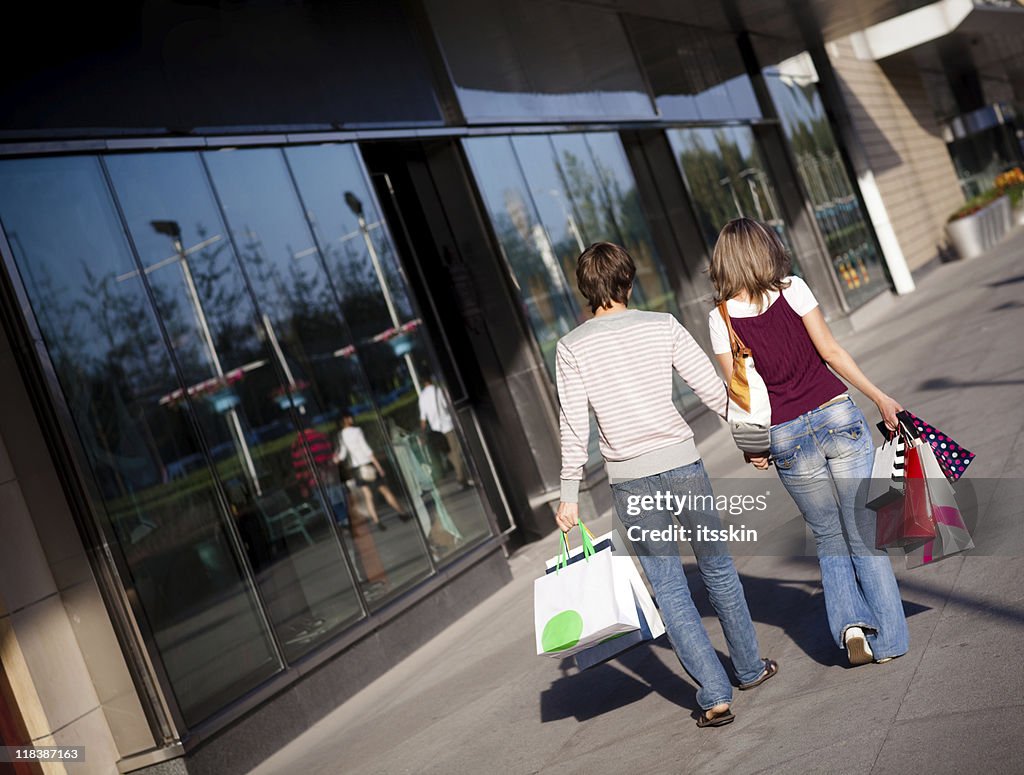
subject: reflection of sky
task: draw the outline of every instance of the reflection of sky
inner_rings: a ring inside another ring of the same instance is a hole
[[[641,73],[619,14],[580,3],[548,3],[507,0],[503,3],[491,3],[474,0],[429,0],[425,5],[456,88],[462,111],[470,121],[487,120],[529,121],[538,118],[651,118],[655,114]]]
[[[389,239],[374,195],[369,188],[353,145],[337,145],[287,148],[286,154],[306,207],[315,223],[330,267],[341,294],[347,294],[346,284],[354,277],[361,277],[370,284],[370,288],[378,288],[378,282],[355,215],[344,200],[344,192],[351,192],[362,202],[365,219],[371,231],[371,237],[386,275],[393,301],[398,309],[400,318],[407,319],[412,316],[411,304],[400,279],[396,256]],[[382,321],[382,325],[390,326],[390,321]]]
[[[481,137],[467,140],[464,144],[472,165],[476,173],[476,179],[487,207],[491,214],[492,220],[496,223],[510,219],[505,204],[508,194],[521,200],[525,208],[528,221],[536,221],[536,216],[524,193],[527,188],[520,171],[508,137]]]
[[[585,137],[586,143],[595,159],[600,163],[603,176],[610,176],[618,185],[619,192],[625,197],[635,186],[633,175],[627,160],[620,140],[617,133],[588,133]],[[610,186],[611,181],[602,181]],[[613,196],[610,190],[607,195]]]
[[[262,285],[260,296],[264,304],[274,301],[278,316],[287,316],[290,311],[283,308],[287,301],[283,294],[297,271],[320,292],[321,278],[309,251],[315,245],[297,199],[280,151],[275,149],[251,150],[206,152],[205,156],[223,205],[226,217],[254,281]],[[268,262],[262,267],[251,266],[254,254]],[[272,272],[274,277],[273,284],[266,287],[267,278],[263,274]],[[308,257],[300,261],[293,257],[302,253]]]
[[[823,122],[827,119],[816,87],[812,84],[801,86],[795,83],[788,83],[777,76],[767,75],[766,80],[782,124],[788,137],[792,137],[793,133],[802,125],[810,130],[816,122]]]
[[[599,117],[604,120],[612,120],[618,118],[649,118],[653,116],[650,98],[643,91],[586,92],[562,94],[553,94],[522,92],[505,92],[457,87],[459,101],[465,115],[473,120],[503,121],[520,123],[542,117],[548,119]]]
[[[576,322],[568,289],[559,271],[557,277],[552,271],[547,235],[542,229],[520,166],[508,137],[470,138],[463,143],[474,169],[478,184],[499,238],[522,240],[518,245],[503,245],[504,252],[510,263],[531,323],[538,341],[550,341],[569,330]],[[550,148],[545,159],[541,143],[533,143],[528,149],[536,163],[530,167],[552,167]],[[551,196],[545,197],[547,210],[555,217],[554,223],[561,223],[565,220]],[[557,181],[551,168],[542,177],[546,181]],[[553,351],[547,354],[546,362],[551,369],[553,362]],[[516,228],[510,233],[501,226],[510,223]]]
[[[65,157],[5,161],[0,167],[0,216],[9,235],[13,232],[13,247],[40,322],[51,340],[67,329],[76,337],[76,358],[84,355],[103,360],[106,356],[107,343],[95,327],[99,301],[88,290],[87,267],[97,281],[108,280],[111,295],[141,300],[143,291],[138,277],[117,284],[114,277],[135,269],[96,159],[89,157]],[[52,283],[53,299],[43,286]],[[68,344],[51,341],[51,346]]]
[[[656,101],[660,112],[666,119],[677,119],[711,121],[730,119],[754,119],[762,117],[749,78],[745,75],[740,75],[696,94],[658,94]]]
[[[227,323],[239,328],[254,319],[254,311],[249,303],[237,303],[244,297],[245,288],[234,260],[234,253],[225,228],[222,224],[197,155],[193,153],[178,152],[107,157],[107,164],[143,266],[148,268],[176,253],[172,238],[154,231],[150,221],[165,220],[177,222],[181,228],[183,248],[187,251],[205,240],[220,236],[219,240],[204,249],[188,253],[189,265],[194,275],[199,296],[215,337]],[[149,273],[151,285],[165,288],[186,305],[180,311],[190,315],[182,271],[176,262]],[[205,278],[216,276],[214,293],[219,293],[229,302],[215,306],[215,299],[209,298],[211,289]]]
[[[575,241],[569,229],[567,216],[571,211],[571,204],[567,197],[563,184],[553,160],[554,153],[548,136],[535,135],[515,137],[512,141],[541,219],[547,230],[552,241],[557,245],[569,243],[575,246]]]

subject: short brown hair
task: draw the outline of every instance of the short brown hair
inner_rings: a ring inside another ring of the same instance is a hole
[[[633,259],[623,247],[610,242],[600,242],[590,245],[577,259],[576,279],[579,291],[588,300],[592,312],[596,312],[598,308],[610,307],[613,302],[626,304],[636,273],[636,269]]]
[[[788,286],[789,282],[785,278],[791,273],[791,262],[785,247],[775,230],[753,219],[742,217],[730,221],[722,228],[714,249],[709,269],[709,277],[715,290],[718,302],[726,301],[735,297],[742,292],[747,295],[749,303],[761,308],[769,291],[780,291]]]

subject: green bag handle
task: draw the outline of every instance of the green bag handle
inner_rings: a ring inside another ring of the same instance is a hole
[[[584,554],[587,558],[594,555],[595,551],[592,540],[593,536],[589,530],[581,520],[578,521],[581,534]]]
[[[581,519],[578,523],[581,534],[581,540],[584,556],[587,561],[595,552],[591,533]],[[560,535],[561,552],[558,563],[556,565],[556,574],[563,568],[567,567],[569,558],[569,547],[567,539],[567,533],[563,532]]]

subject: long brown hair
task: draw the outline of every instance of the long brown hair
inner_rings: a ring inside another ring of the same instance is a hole
[[[750,303],[762,308],[767,294],[772,291],[780,291],[789,286],[789,282],[785,279],[791,272],[791,263],[788,253],[776,232],[757,221],[746,217],[740,217],[730,221],[722,228],[714,249],[709,269],[709,277],[716,293],[716,302],[727,301],[742,293],[746,294]]]

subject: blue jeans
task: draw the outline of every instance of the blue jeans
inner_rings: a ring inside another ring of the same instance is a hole
[[[732,686],[703,625],[693,602],[676,542],[638,536],[640,530],[662,530],[675,524],[674,510],[643,509],[638,502],[640,498],[668,491],[680,497],[708,495],[709,507],[700,511],[684,510],[678,518],[681,526],[694,532],[700,526],[720,530],[720,518],[714,507],[711,485],[702,461],[662,473],[612,485],[616,512],[651,584],[672,645],[683,667],[698,684],[697,702],[704,711],[718,704],[732,702]],[[739,682],[748,683],[761,675],[765,668],[760,656],[755,632],[743,591],[727,543],[691,540],[701,577],[724,631],[731,659]]]
[[[843,634],[852,625],[875,630],[867,635],[876,659],[901,655],[909,649],[909,635],[899,590],[887,552],[874,548],[875,516],[863,503],[864,483],[871,475],[874,452],[870,429],[861,410],[848,398],[771,428],[771,455],[783,485],[795,501],[815,537],[827,615],[832,637],[839,648],[844,648]]]

